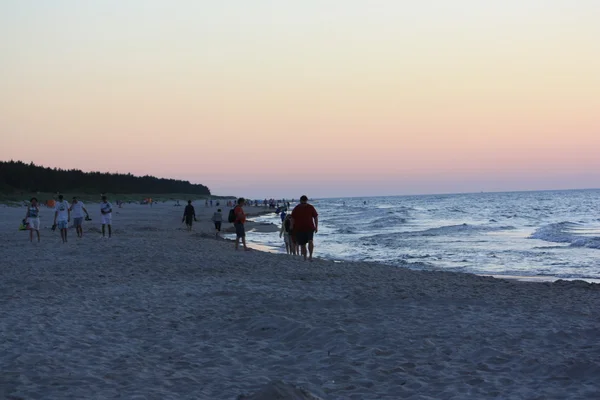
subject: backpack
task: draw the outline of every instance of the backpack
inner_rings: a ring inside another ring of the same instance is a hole
[[[228,222],[233,223],[234,223],[236,219],[235,210],[236,207],[235,207],[231,209],[230,209],[228,217]]]

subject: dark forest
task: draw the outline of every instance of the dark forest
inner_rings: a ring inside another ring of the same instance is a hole
[[[201,195],[210,195],[210,191],[206,186],[199,184],[193,184],[188,181],[160,178],[152,176],[135,176],[131,174],[92,172],[85,172],[75,169],[68,170],[39,166],[18,161],[12,161],[8,162],[0,161],[0,192],[4,193],[17,192],[60,192],[83,193],[119,193],[123,194],[144,193],[164,194],[173,193],[183,193]]]

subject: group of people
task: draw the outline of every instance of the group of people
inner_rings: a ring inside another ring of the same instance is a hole
[[[314,246],[314,234],[318,232],[318,214],[314,206],[308,203],[308,197],[304,195],[300,197],[300,203],[292,210],[291,214],[287,213],[283,219],[280,234],[284,239],[287,254],[296,255],[301,254],[305,260],[312,261]]]
[[[284,218],[280,232],[280,237],[284,238],[287,254],[296,255],[301,254],[305,260],[312,261],[314,248],[314,234],[318,232],[318,214],[314,206],[308,203],[308,197],[304,195],[300,199],[300,203],[294,208],[291,214],[287,214]],[[238,250],[240,243],[243,245],[244,250],[248,250],[245,238],[246,235],[245,231],[246,215],[243,208],[246,202],[244,198],[239,198],[233,211],[234,217],[232,218],[236,233],[235,249]]]
[[[307,196],[302,196],[299,203],[291,212],[284,215],[282,210],[282,223],[280,234],[284,239],[287,254],[304,256],[304,260],[312,261],[314,246],[314,234],[318,232],[318,214],[316,210],[308,201]],[[83,218],[89,219],[89,213],[83,202],[74,197],[70,205],[61,194],[55,204],[54,209],[54,222],[51,230],[59,229],[63,243],[68,242],[68,226],[72,219],[78,238],[83,237]],[[246,199],[238,198],[230,212],[228,220],[234,225],[236,234],[235,249],[239,250],[240,243],[245,251],[251,250],[247,247],[245,226],[247,219],[247,215],[244,210]],[[40,242],[40,210],[37,198],[33,197],[27,207],[25,218],[27,228],[30,232],[30,241],[33,242],[35,232],[37,236],[37,241]],[[112,205],[104,194],[101,198],[100,209],[102,220],[102,237],[105,237],[108,230],[108,238],[112,238]],[[193,222],[197,222],[195,210],[190,199],[184,210],[182,221],[186,223],[188,231],[192,230]],[[211,218],[215,228],[215,236],[219,237],[223,221],[222,210],[218,209]]]
[[[282,224],[279,236],[284,238],[286,249],[286,253],[292,255],[302,255],[305,260],[312,261],[314,246],[314,234],[318,232],[318,214],[314,206],[308,203],[308,197],[304,195],[300,198],[300,202],[291,212],[284,215],[282,210]],[[247,215],[243,208],[248,204],[246,198],[238,198],[231,210],[228,218],[228,222],[233,223],[236,235],[235,246],[236,252],[242,246],[245,251],[249,251],[246,241],[246,231],[245,226],[247,219]],[[189,200],[182,217],[182,223],[186,223],[188,232],[192,230],[193,223],[197,221],[194,207],[191,200]],[[222,210],[218,209],[213,215],[211,219],[215,226],[215,231],[217,238],[220,234],[223,219]]]
[[[188,203],[184,210],[182,219],[182,223],[185,222],[188,231],[191,231],[193,226],[193,222],[197,222],[195,211],[194,207],[191,200],[188,200]],[[222,219],[222,210],[218,209],[212,216],[211,220],[214,224],[215,228],[215,233],[216,237],[219,237],[221,231]],[[217,201],[217,207],[219,204]]]
[[[88,211],[83,203],[77,197],[73,197],[70,205],[61,193],[53,208],[54,214],[52,230],[59,229],[63,243],[68,243],[68,226],[72,219],[78,238],[83,237],[83,228],[84,212],[86,219],[90,219]],[[38,243],[40,240],[40,210],[37,198],[33,197],[28,205],[25,217],[26,229],[30,230],[30,241],[33,242],[34,232],[36,233]],[[106,196],[101,196],[102,201],[100,205],[100,210],[102,217],[102,236],[106,238],[106,229],[108,226],[108,237],[112,237],[112,205],[108,200]]]

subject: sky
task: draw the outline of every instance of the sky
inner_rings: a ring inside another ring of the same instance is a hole
[[[585,188],[600,188],[600,0],[421,0],[289,0],[170,1],[146,0],[0,0],[0,161],[13,159],[54,167],[139,174],[184,179],[207,185],[215,194],[255,197],[324,197]]]

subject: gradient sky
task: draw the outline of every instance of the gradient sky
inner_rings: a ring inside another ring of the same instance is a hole
[[[160,1],[152,0],[0,0],[0,160],[17,159],[42,165],[181,178],[208,185],[214,193],[266,197],[297,197],[303,193],[318,197],[600,187],[600,0],[421,0],[301,0]]]

